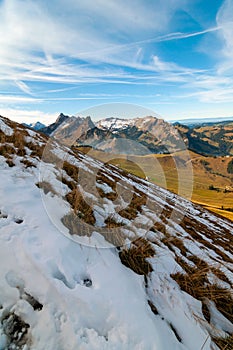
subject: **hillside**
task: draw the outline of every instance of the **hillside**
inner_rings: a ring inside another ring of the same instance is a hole
[[[111,154],[93,149],[89,147],[73,147],[73,148],[90,155],[94,158],[117,166],[135,175],[148,180],[177,194],[180,194],[186,198],[191,200],[195,203],[199,204],[216,213],[233,221],[233,174],[228,172],[228,166],[232,161],[232,157],[211,157],[203,156],[194,152],[183,151],[171,154],[155,154],[144,156],[139,156],[119,154]],[[184,190],[182,195],[180,185]],[[180,163],[175,161],[180,158]]]
[[[215,156],[233,155],[233,121],[227,122],[203,124],[198,126],[189,127],[180,124],[176,124],[176,128],[180,133],[182,137],[188,139],[188,148],[192,151],[197,152],[204,155]]]
[[[0,220],[1,257],[0,276],[0,349],[67,350],[85,349],[138,350],[232,349],[233,319],[233,305],[232,288],[233,278],[232,223],[219,217],[179,196],[113,166],[105,164],[79,152],[75,152],[54,140],[1,117],[0,122],[1,209]]]

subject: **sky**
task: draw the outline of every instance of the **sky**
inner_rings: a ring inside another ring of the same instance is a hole
[[[70,115],[84,114],[95,106],[106,105],[106,118],[114,114],[113,106],[120,104],[136,105],[153,111],[166,120],[193,118],[233,117],[233,0],[84,0],[0,0],[1,25],[0,30],[0,114],[18,121],[31,122],[39,120],[47,124],[53,122],[60,112]],[[120,117],[134,117],[135,108],[126,110]]]

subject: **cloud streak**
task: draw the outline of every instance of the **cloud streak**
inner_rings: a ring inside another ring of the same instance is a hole
[[[56,0],[56,6],[51,2],[27,0],[23,2],[19,0],[8,0],[0,3],[1,18],[0,41],[1,52],[0,59],[0,86],[14,87],[17,94],[0,95],[0,104],[39,104],[50,101],[60,101],[97,100],[97,96],[82,96],[77,93],[78,87],[97,84],[104,85],[138,86],[165,87],[174,86],[178,88],[185,98],[191,97],[203,102],[210,101],[229,101],[232,95],[231,87],[233,83],[233,79],[229,72],[233,69],[233,23],[231,17],[233,10],[233,0],[225,0],[216,17],[216,24],[206,28],[197,25],[195,30],[182,31],[172,23],[178,11],[185,11],[189,5],[189,0],[168,0],[148,1],[146,6],[144,0],[135,0],[133,6],[131,1],[115,0],[87,0],[83,2],[75,0]],[[159,44],[188,42],[194,38],[201,40],[205,36],[212,36],[222,44],[221,56],[217,56],[216,64],[212,68],[200,66],[196,68],[176,59],[175,54],[168,59],[164,57],[159,49]],[[117,98],[126,97],[127,93],[119,94],[99,95],[99,99]],[[135,93],[128,96],[142,96]],[[148,94],[152,99],[154,94]],[[46,94],[52,94],[49,98]],[[55,98],[53,94],[59,94]],[[24,96],[18,94],[23,92]]]

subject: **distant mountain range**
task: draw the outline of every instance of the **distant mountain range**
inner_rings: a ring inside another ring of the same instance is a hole
[[[178,123],[192,127],[194,126],[206,124],[207,125],[219,123],[224,123],[233,122],[233,116],[231,117],[225,117],[207,118],[195,118],[191,119],[176,120],[175,122],[171,121],[171,123],[175,124]]]
[[[208,124],[204,123],[198,126],[190,127],[183,125],[178,123],[174,125],[179,131],[182,137],[188,140],[188,148],[193,151],[201,154],[215,156],[233,155],[233,121],[225,122],[211,123]]]
[[[31,127],[57,139],[61,142],[67,145],[82,146],[88,146],[111,153],[131,154],[144,155],[152,153],[172,153],[185,148],[204,155],[218,156],[223,155],[233,155],[233,121],[204,122],[197,125],[185,125],[178,122],[172,124],[152,116],[131,119],[111,118],[103,119],[97,122],[93,122],[90,116],[84,117],[67,116],[61,113],[55,122],[48,126],[44,126],[38,129],[38,123],[29,126]]]
[[[28,127],[33,129],[37,131],[38,131],[44,128],[45,126],[44,124],[38,121],[37,122],[28,124],[24,123],[22,124],[26,127]]]

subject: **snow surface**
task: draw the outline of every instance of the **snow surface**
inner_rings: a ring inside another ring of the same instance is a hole
[[[26,169],[20,161],[21,157],[14,156],[15,167],[9,168],[4,157],[0,156],[0,254],[1,258],[0,273],[0,350],[12,349],[2,320],[9,314],[16,314],[29,325],[27,340],[22,350],[103,350],[169,350],[209,350],[218,348],[211,342],[210,332],[216,335],[216,329],[222,337],[232,330],[230,322],[210,303],[211,318],[215,329],[204,319],[200,302],[181,290],[170,274],[184,271],[174,258],[181,256],[188,264],[188,259],[182,256],[179,248],[169,249],[162,241],[163,233],[150,230],[154,223],[163,223],[160,217],[163,208],[169,208],[178,216],[186,210],[190,218],[198,219],[198,225],[208,225],[213,232],[224,233],[224,229],[228,230],[233,228],[232,224],[207,212],[202,213],[200,207],[194,206],[188,201],[145,181],[132,176],[125,177],[113,167],[105,169],[105,178],[119,180],[119,191],[122,195],[121,200],[111,201],[106,198],[100,200],[96,192],[87,187],[84,199],[92,198],[97,227],[92,227],[92,236],[71,236],[68,229],[61,223],[61,218],[70,211],[70,205],[63,198],[68,192],[68,187],[59,180],[60,171],[55,165],[32,159],[38,167]],[[145,237],[149,239],[155,251],[155,256],[149,259],[154,270],[147,281],[122,264],[117,251],[97,230],[103,227],[105,219],[110,215],[120,221],[119,210],[129,205],[122,194],[126,191],[130,195],[134,189],[147,195],[147,200],[141,211],[133,221],[122,218],[125,225],[121,228],[127,245],[131,238]],[[199,256],[205,261],[215,266],[219,261],[219,256],[215,251],[205,247],[195,240],[179,224],[171,214],[172,219],[168,219],[167,232],[173,237],[180,237],[189,254]],[[66,160],[78,166],[83,178],[90,176],[92,180],[103,164],[83,155],[76,157],[52,140],[53,152],[62,160]],[[43,194],[35,184],[44,180],[48,181],[53,187],[54,193]],[[223,269],[229,280],[233,282],[232,263],[225,263]],[[109,185],[97,182],[95,186],[101,188],[106,194],[112,191]],[[0,125],[5,133],[9,132],[8,126],[0,117]],[[32,299],[43,305],[41,309],[34,309]],[[153,313],[147,300],[157,307],[158,313]],[[211,242],[209,238],[199,232],[202,239]],[[35,135],[30,132],[30,142]]]
[[[147,303],[142,277],[138,276],[122,265],[116,252],[111,249],[96,249],[83,246],[75,243],[61,234],[51,222],[47,215],[40,197],[40,192],[35,185],[35,179],[33,175],[18,172],[18,169],[1,169],[1,185],[0,190],[1,198],[5,199],[1,206],[1,210],[9,216],[0,220],[0,254],[1,258],[0,277],[0,303],[5,310],[13,311],[31,325],[31,334],[33,341],[33,349],[41,350],[78,349],[101,349],[165,349],[164,344],[168,342],[167,338],[162,335],[156,325],[156,321]],[[25,300],[20,299],[17,287],[19,285],[43,304],[43,310],[35,312]],[[87,278],[91,279],[93,285],[89,288],[85,286],[83,281]],[[5,344],[5,336],[1,335],[1,344]],[[15,222],[18,218],[24,220],[20,225]],[[175,348],[183,349],[183,346]]]
[[[0,118],[0,130],[6,134],[8,136],[12,136],[14,132],[12,128],[10,127]]]

